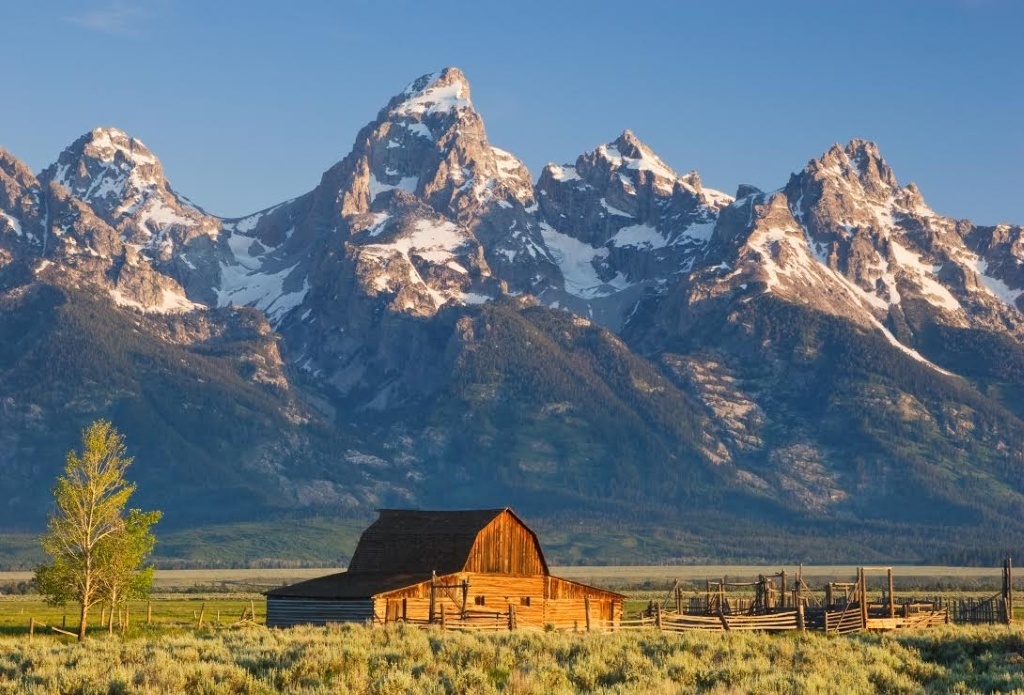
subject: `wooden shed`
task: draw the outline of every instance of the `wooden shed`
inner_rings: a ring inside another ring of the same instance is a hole
[[[488,510],[446,511],[380,510],[379,517],[361,536],[347,571],[267,591],[267,625],[272,627],[352,621],[382,623],[403,620],[408,622],[462,624],[487,622],[525,628],[553,626],[562,629],[617,626],[621,620],[624,595],[551,576],[536,534],[509,508]]]

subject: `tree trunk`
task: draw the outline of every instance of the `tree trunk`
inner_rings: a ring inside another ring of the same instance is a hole
[[[85,639],[87,626],[86,620],[87,622],[88,607],[85,601],[81,602],[80,618],[80,622],[78,634],[78,641],[82,643]]]
[[[119,608],[117,602],[118,597],[116,591],[112,591],[110,597],[111,608],[108,629],[108,633],[113,634],[114,613],[118,610],[118,618],[120,618]]]

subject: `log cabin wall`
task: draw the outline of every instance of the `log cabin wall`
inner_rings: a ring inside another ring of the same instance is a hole
[[[436,577],[433,621],[439,621],[442,606],[449,620],[456,620],[464,610],[470,614],[507,614],[510,606],[514,607],[518,623],[523,627],[540,628],[552,625],[560,629],[586,629],[588,606],[592,625],[617,625],[622,617],[623,600],[621,595],[551,576],[522,577],[477,573],[460,573]],[[430,620],[430,581],[375,596],[374,613],[379,622],[402,620],[421,622]],[[463,580],[467,583],[464,605],[462,587]]]

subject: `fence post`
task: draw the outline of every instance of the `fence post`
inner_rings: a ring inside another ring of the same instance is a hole
[[[201,609],[198,616],[197,628],[201,630],[205,613],[205,602],[201,605]]]
[[[30,625],[29,638],[31,642],[34,638],[35,626],[35,621],[34,617],[30,617]]]
[[[895,618],[894,582],[893,581],[893,571],[891,567],[888,570],[888,582],[889,604],[889,618]]]
[[[1004,563],[1004,601],[1006,608],[1006,624],[1012,624],[1013,620],[1013,598],[1012,559],[1008,556]]]
[[[152,619],[152,602],[150,599],[147,603],[147,617],[146,622],[147,626],[151,625]]]
[[[446,629],[446,613],[445,606],[443,603],[440,608],[440,626],[442,631]]]
[[[858,568],[859,575],[860,601],[860,606],[862,629],[866,629],[867,626],[868,616],[867,591],[866,586],[866,571],[862,568]]]
[[[658,630],[661,631],[662,629],[662,622],[661,607],[658,603],[655,608],[655,623]]]
[[[430,587],[429,605],[428,612],[428,622],[432,624],[435,619],[436,597],[436,572],[432,572]]]
[[[589,596],[584,598],[585,621],[586,631],[589,632],[591,631],[591,607],[590,600]]]
[[[801,631],[805,631],[806,627],[805,622],[805,613],[804,606],[803,602],[798,600],[796,603],[798,629]]]

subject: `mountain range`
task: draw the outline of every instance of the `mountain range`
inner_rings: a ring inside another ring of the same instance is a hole
[[[84,424],[105,416],[124,433],[133,454],[138,505],[163,509],[167,530],[222,529],[256,521],[272,527],[316,517],[362,519],[377,507],[514,507],[550,538],[556,562],[710,559],[988,561],[1024,541],[1024,314],[1024,227],[982,226],[933,212],[914,183],[902,186],[871,141],[835,145],[769,192],[742,184],[733,196],[704,186],[697,171],[678,174],[630,130],[567,163],[547,165],[535,178],[515,155],[491,145],[464,74],[451,67],[408,84],[357,134],[351,151],[307,193],[239,219],[218,218],[172,189],[159,160],[140,140],[114,127],[96,128],[75,141],[39,174],[0,147],[0,523],[8,531],[33,531],[44,524],[52,482]]]

